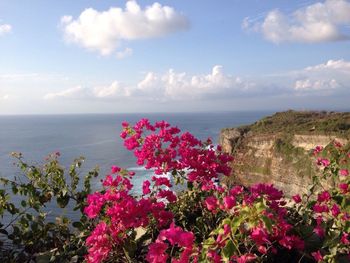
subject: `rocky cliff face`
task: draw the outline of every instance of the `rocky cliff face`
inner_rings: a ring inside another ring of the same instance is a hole
[[[343,125],[347,130],[341,132],[334,129],[332,131],[319,129],[317,130],[314,123],[302,129],[297,128],[298,123],[293,123],[282,129],[275,117],[277,116],[273,116],[264,119],[254,124],[247,126],[235,128],[223,129],[220,136],[220,143],[225,151],[234,155],[235,159],[232,164],[233,168],[233,174],[230,182],[238,183],[247,186],[260,182],[268,183],[272,183],[277,187],[282,190],[289,196],[299,193],[306,193],[311,183],[312,175],[319,172],[315,165],[315,161],[311,153],[312,149],[318,145],[325,147],[335,140],[344,144],[349,143],[348,131],[349,127]],[[282,114],[290,115],[299,114],[298,112],[287,112],[285,113],[278,113],[278,118]],[[350,112],[349,119],[341,117],[340,123],[350,120]],[[337,114],[331,117],[334,118],[339,117]],[[314,118],[313,115],[303,115]],[[302,123],[305,125],[305,118]],[[269,121],[267,126],[266,119]],[[264,127],[261,128],[262,122]]]

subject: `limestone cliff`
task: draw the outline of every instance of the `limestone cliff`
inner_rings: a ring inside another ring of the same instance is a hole
[[[344,144],[349,143],[350,133],[350,113],[320,112],[303,112],[287,111],[267,117],[251,125],[235,128],[229,128],[221,130],[220,143],[225,151],[234,155],[232,182],[238,183],[248,186],[259,182],[272,183],[280,189],[284,191],[289,196],[299,193],[305,193],[311,183],[311,179],[312,175],[319,172],[316,167],[314,159],[310,153],[315,146],[320,145],[325,147],[335,140]]]

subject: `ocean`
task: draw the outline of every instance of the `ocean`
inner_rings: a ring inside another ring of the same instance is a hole
[[[101,186],[100,179],[104,178],[113,164],[136,172],[133,183],[136,193],[140,192],[142,181],[152,175],[152,171],[148,171],[136,165],[136,160],[131,153],[124,148],[123,143],[119,136],[122,122],[134,123],[143,118],[148,118],[151,122],[164,120],[178,127],[183,131],[188,131],[203,140],[209,137],[216,143],[221,129],[227,127],[233,127],[252,123],[263,117],[271,114],[273,112],[228,112],[206,113],[155,113],[121,114],[95,114],[73,115],[48,115],[14,116],[0,116],[0,176],[10,178],[21,175],[19,169],[13,164],[14,160],[10,155],[11,152],[21,152],[27,162],[40,165],[48,154],[59,151],[61,155],[60,160],[65,168],[76,158],[83,155],[86,159],[82,171],[82,175],[97,165],[100,167],[100,176],[93,181],[93,188],[98,190]]]

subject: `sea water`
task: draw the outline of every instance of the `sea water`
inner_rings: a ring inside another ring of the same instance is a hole
[[[133,154],[125,149],[122,140],[119,136],[122,122],[126,121],[132,124],[143,118],[148,118],[151,122],[163,120],[181,129],[182,132],[187,131],[203,140],[210,137],[214,143],[218,142],[220,130],[226,127],[236,127],[241,125],[253,123],[264,116],[271,114],[271,112],[227,112],[205,113],[152,113],[118,114],[95,114],[73,115],[41,115],[19,116],[0,116],[0,177],[12,178],[21,174],[18,168],[13,164],[15,160],[10,156],[10,152],[19,152],[23,154],[24,160],[32,164],[42,164],[47,155],[54,152],[60,152],[60,160],[63,166],[67,167],[76,158],[82,156],[86,159],[81,172],[82,176],[97,165],[100,167],[100,176],[92,182],[92,188],[98,190],[101,186],[101,180],[108,172],[111,166],[116,165],[136,172],[133,181],[135,194],[141,192],[142,181],[152,176],[152,171],[137,166]],[[56,216],[56,211],[52,211],[52,216]]]

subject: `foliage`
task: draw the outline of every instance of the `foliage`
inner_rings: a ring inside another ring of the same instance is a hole
[[[22,184],[28,189],[25,196],[34,201],[29,207],[37,212],[35,219],[41,214],[40,201],[44,204],[56,196],[58,205],[65,206],[70,199],[75,200],[77,209],[83,212],[80,222],[72,225],[79,228],[81,234],[74,235],[68,224],[68,219],[45,232],[42,227],[37,235],[33,230],[33,218],[27,225],[22,222],[22,215],[28,216],[29,211],[20,210],[8,202],[8,196],[3,189],[2,200],[2,211],[13,211],[16,223],[12,226],[17,235],[8,234],[8,238],[19,245],[27,259],[31,259],[31,252],[49,252],[53,260],[81,261],[86,248],[85,261],[90,262],[172,262],[176,263],[199,262],[350,262],[350,179],[348,167],[350,156],[349,147],[334,141],[334,146],[323,149],[317,146],[314,152],[317,163],[323,172],[322,176],[315,176],[309,194],[302,196],[296,195],[290,200],[284,197],[283,192],[268,184],[257,184],[247,189],[238,185],[230,187],[218,182],[220,178],[231,175],[230,164],[232,157],[224,153],[220,146],[215,147],[210,140],[200,141],[188,132],[182,133],[177,127],[173,127],[163,121],[152,124],[146,118],[133,125],[124,122],[121,136],[127,149],[134,152],[138,164],[154,171],[154,177],[143,182],[141,196],[132,195],[132,179],[136,173],[114,166],[102,182],[102,189],[91,194],[89,186],[78,192],[77,174],[73,172],[69,183],[65,178],[56,158],[48,162],[50,168],[45,168],[33,177],[26,166],[24,170],[31,184]],[[40,248],[28,243],[36,238],[41,239]],[[174,184],[187,185],[180,191],[174,192]],[[43,217],[39,226],[49,225]],[[17,257],[21,254],[16,250],[11,252]],[[6,181],[6,185],[13,186],[14,182]],[[15,231],[17,225],[22,227]]]
[[[350,113],[346,112],[328,112],[324,111],[320,112],[316,111],[294,111],[290,110],[285,112],[279,112],[271,116],[266,117],[252,125],[245,127],[245,129],[248,129],[256,133],[275,133],[298,134],[324,134],[333,135],[346,138],[350,138]]]
[[[23,159],[22,154],[18,153],[13,153],[19,167],[23,173],[21,177],[16,177],[12,180],[1,178],[4,188],[0,190],[0,214],[3,219],[1,224],[0,232],[2,236],[0,246],[2,258],[6,258],[10,262],[28,262],[32,261],[41,262],[76,262],[83,259],[86,250],[84,241],[89,232],[91,223],[82,212],[86,204],[86,197],[91,193],[90,180],[98,175],[97,168],[87,174],[80,186],[80,175],[78,171],[85,158],[76,159],[71,165],[67,175],[59,162],[59,153],[55,153],[47,157],[45,164],[41,166],[28,165]],[[47,206],[51,207],[55,205],[54,210],[63,212],[67,207],[76,212],[80,219],[75,222],[64,216],[57,217],[54,223],[47,219],[49,212]]]
[[[343,145],[336,141],[324,150],[321,146],[315,147],[314,154],[317,158],[317,164],[322,168],[322,176],[313,176],[313,184],[310,189],[310,193],[301,197],[298,195],[293,197],[296,204],[295,210],[297,215],[295,222],[296,229],[309,246],[308,249],[317,250],[311,253],[318,262],[350,262],[350,178],[348,169],[350,157],[350,145]]]

